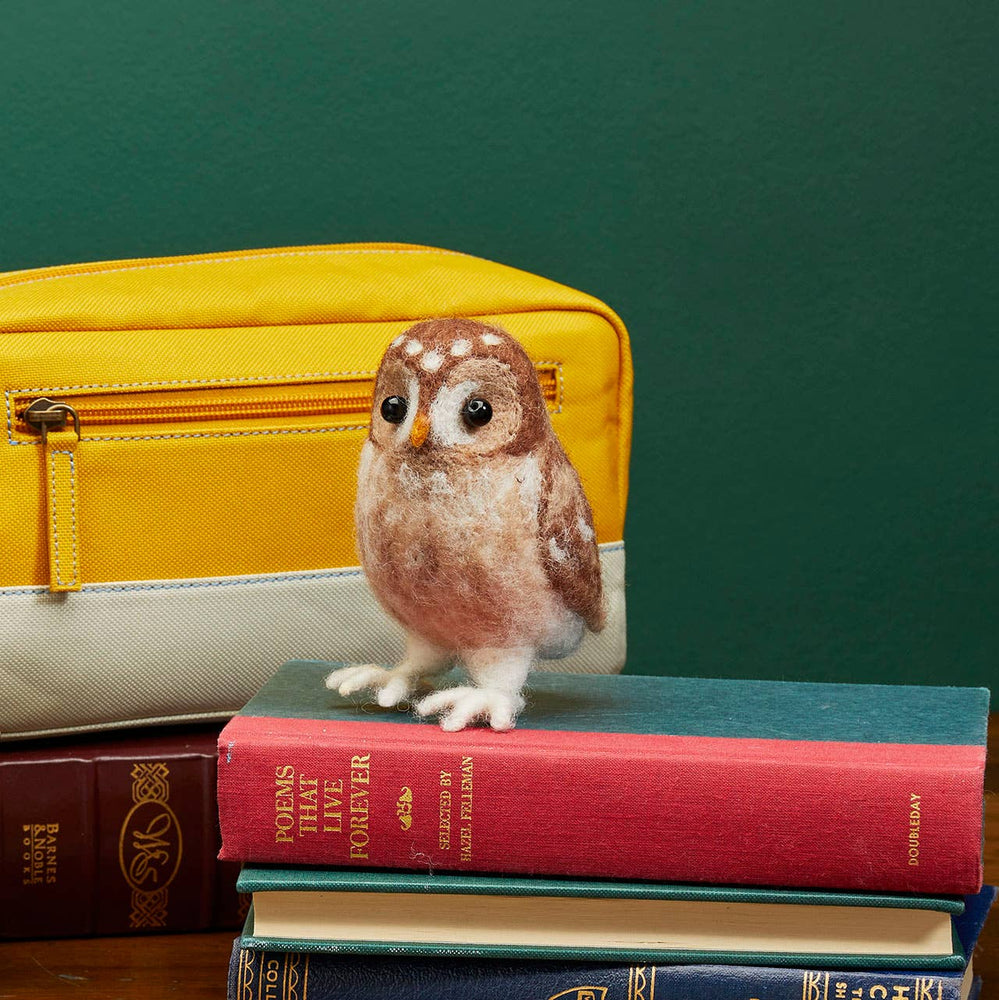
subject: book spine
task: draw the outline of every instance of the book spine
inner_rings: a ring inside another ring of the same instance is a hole
[[[109,935],[238,926],[239,910],[231,865],[220,875],[222,864],[215,859],[219,841],[215,811],[215,755],[201,752],[175,755],[86,759],[7,760],[0,763],[0,850],[3,909],[0,915],[0,938],[43,938],[94,934]],[[228,887],[233,901],[222,907],[216,897],[220,881]]]
[[[957,894],[976,892],[981,883],[982,772],[979,748],[819,743],[549,732],[502,734],[476,729],[448,735],[435,727],[359,722],[327,726],[314,720],[237,717],[223,731],[219,762],[219,805],[224,858],[268,864],[305,864],[554,875]]]
[[[395,1000],[400,996],[417,996],[430,1000],[496,1000],[503,997],[560,1000],[834,1000],[872,1000],[903,997],[909,1000],[959,1000],[961,977],[888,973],[819,971],[743,966],[653,966],[586,963],[406,959],[244,950],[235,941],[230,962],[227,1000],[268,1000],[272,997],[296,1000]]]

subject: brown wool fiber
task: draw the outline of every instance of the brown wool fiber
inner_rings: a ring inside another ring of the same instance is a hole
[[[405,627],[410,640],[405,658],[395,671],[366,675],[364,686],[380,688],[379,702],[404,686],[408,696],[415,680],[460,659],[481,691],[468,701],[467,712],[508,729],[522,702],[518,690],[536,658],[569,655],[580,643],[585,627],[598,632],[605,622],[599,558],[590,507],[577,476],[553,430],[533,365],[519,343],[502,329],[466,319],[438,319],[417,324],[391,342],[377,373],[370,434],[361,454],[355,514],[358,548],[365,573],[381,605]],[[487,401],[492,416],[479,427],[471,422],[466,407],[471,399]],[[383,416],[382,403],[393,396],[404,402],[405,418],[391,421]],[[502,693],[504,710],[491,709],[487,691]],[[352,684],[329,685],[358,689],[360,674]]]

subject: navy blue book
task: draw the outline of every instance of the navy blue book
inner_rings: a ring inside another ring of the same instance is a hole
[[[974,1000],[979,989],[970,962],[964,970],[912,972],[777,968],[729,965],[650,965],[534,960],[476,960],[444,957],[424,958],[341,955],[241,949],[239,939],[234,943],[229,972],[228,1000],[263,1000],[274,996],[287,1000],[397,1000],[402,996],[433,1000],[685,1000],[829,1000],[835,997],[905,997],[911,1000]],[[997,890],[988,885],[979,894],[967,898],[964,913],[954,922],[966,955],[971,955]]]

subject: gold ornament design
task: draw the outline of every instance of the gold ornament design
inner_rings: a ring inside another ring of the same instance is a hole
[[[166,926],[169,898],[168,888],[179,870],[183,849],[183,839],[179,823],[168,803],[170,791],[168,766],[163,762],[134,763],[131,772],[133,805],[121,826],[119,837],[119,863],[122,874],[132,890],[129,923],[133,929],[160,928]]]

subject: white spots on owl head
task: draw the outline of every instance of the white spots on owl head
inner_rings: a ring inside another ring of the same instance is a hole
[[[431,430],[435,443],[446,447],[461,443],[468,443],[473,440],[464,423],[461,413],[462,406],[467,398],[479,388],[479,382],[467,380],[453,386],[444,385],[438,391],[429,411]]]
[[[591,526],[586,522],[582,516],[577,517],[577,528],[580,535],[585,541],[591,541],[595,538],[595,534]]]
[[[406,353],[410,356],[414,356],[420,353],[423,349],[423,345],[419,340],[411,339],[406,342],[405,349]]]
[[[423,369],[429,372],[436,372],[441,366],[444,360],[444,356],[434,349],[425,354],[421,361],[421,365]]]
[[[405,334],[401,334],[392,341],[390,346],[393,348],[399,347],[406,339]]]
[[[457,339],[452,344],[450,348],[450,354],[455,357],[465,356],[471,351],[472,345],[471,341],[467,339]]]
[[[481,335],[481,339],[482,343],[488,346],[499,346],[502,342],[502,338],[494,333],[487,332]]]
[[[549,553],[553,561],[560,564],[568,560],[568,553],[559,546],[555,538],[551,537],[548,542],[548,547]]]

